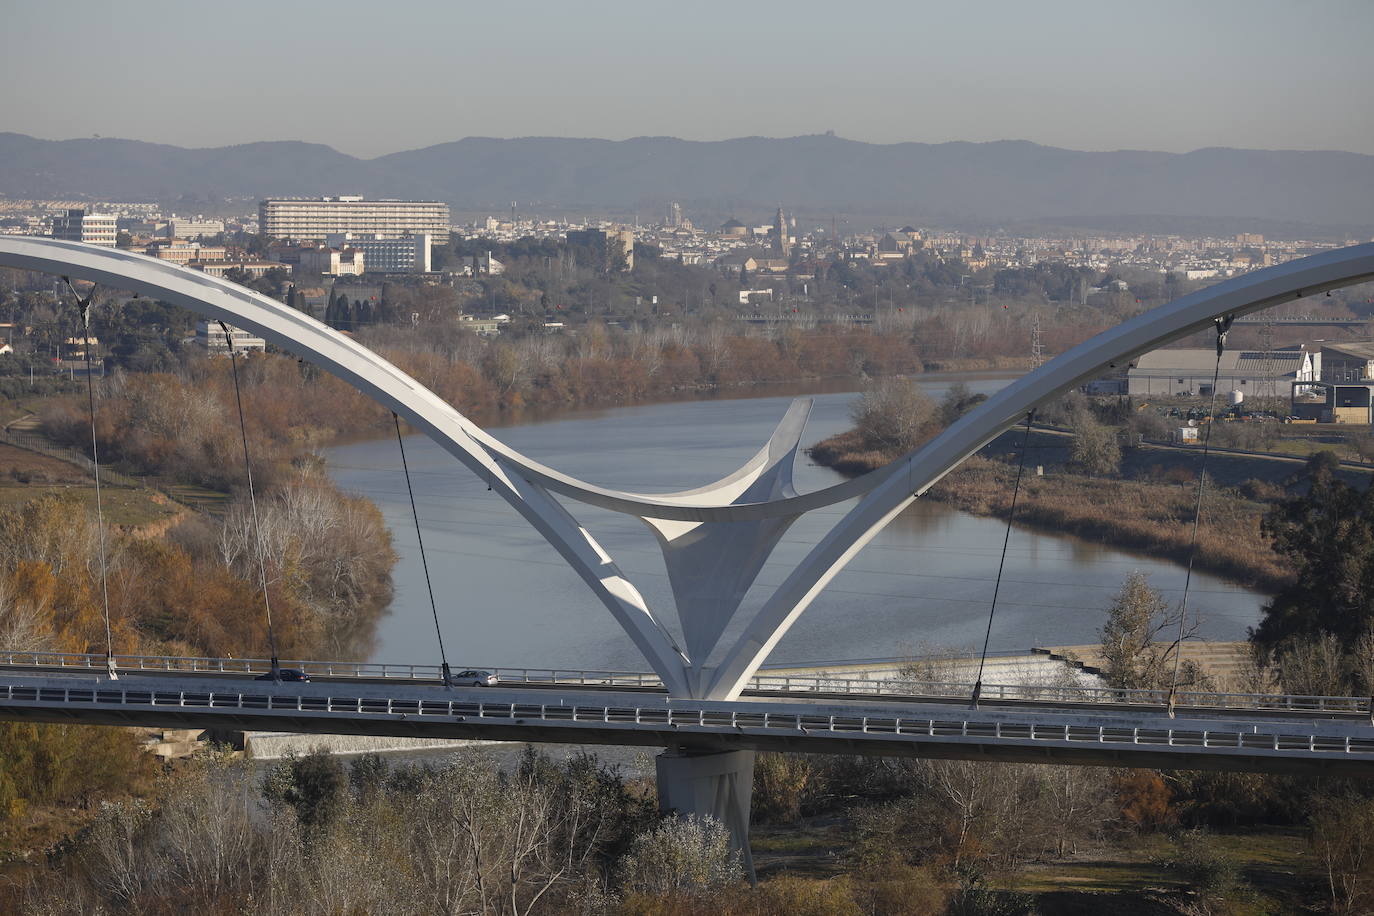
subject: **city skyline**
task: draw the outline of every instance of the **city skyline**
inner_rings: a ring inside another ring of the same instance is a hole
[[[114,135],[199,148],[284,138],[320,142],[363,159],[472,136],[673,137],[696,140],[825,133],[873,143],[1020,140],[1070,149],[1186,151],[1214,146],[1374,153],[1374,123],[1349,114],[1367,107],[1374,66],[1360,45],[1374,30],[1374,7],[1353,1],[1321,4],[1322,16],[1292,4],[1216,2],[1199,8],[1168,0],[1137,9],[1071,2],[1033,8],[997,3],[971,10],[891,5],[851,22],[816,4],[626,8],[535,5],[517,20],[491,9],[419,3],[402,8],[410,15],[370,15],[361,29],[362,4],[303,2],[284,7],[244,0],[211,28],[161,1],[119,5],[16,3],[0,41],[9,92],[0,101],[0,128],[51,139]],[[55,47],[87,55],[82,67],[53,67]]]

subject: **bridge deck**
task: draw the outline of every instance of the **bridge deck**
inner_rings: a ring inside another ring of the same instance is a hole
[[[984,705],[980,708],[912,697],[905,699],[780,695],[729,702],[673,699],[661,694],[609,688],[452,688],[413,682],[278,683],[200,675],[109,678],[77,673],[8,672],[0,677],[0,718],[121,725],[143,725],[393,736],[678,747],[706,750],[746,749],[1172,768],[1219,769],[1374,776],[1374,726],[1361,714],[1190,709],[1171,719],[1163,709]]]

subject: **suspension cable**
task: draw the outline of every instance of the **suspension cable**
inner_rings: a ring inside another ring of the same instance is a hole
[[[977,676],[972,695],[972,703],[976,708],[981,695],[983,675],[990,642],[990,636],[1007,554],[1028,448],[1028,440],[1035,413],[1033,409],[1027,414],[1014,486],[994,589]]]
[[[446,687],[452,687],[451,671],[446,655],[440,623],[423,541],[416,503],[407,462],[402,435],[397,414],[392,412],[412,513],[419,549],[441,657],[441,666],[443,682]]]
[[[1196,492],[1195,509],[1184,586],[1180,603],[1178,633],[1174,647],[1175,656],[1167,703],[1169,715],[1173,717],[1175,708],[1187,614],[1187,604],[1196,553],[1209,452],[1211,431],[1215,421],[1214,415],[1221,359],[1224,351],[1226,335],[1234,319],[1233,314],[1214,320],[1217,335],[1216,344],[1216,361],[1207,417],[1207,424],[1203,438],[1203,449]]]
[[[231,331],[222,319],[219,324],[225,335],[227,348],[231,359],[231,368],[234,386],[247,484],[250,501],[251,516],[257,548],[259,571],[267,624],[270,654],[270,670],[274,681],[280,680],[280,671],[277,647],[274,632],[266,568],[266,555],[256,503],[240,388],[237,370],[236,355]]]
[[[97,508],[99,556],[104,625],[107,639],[106,652],[106,668],[112,680],[118,678],[114,663],[111,619],[108,586],[107,553],[96,422],[96,411],[93,387],[90,328],[90,309],[98,287],[93,286],[89,294],[84,298],[79,295],[67,277],[63,277],[69,290],[76,299],[83,326],[83,346],[87,385],[91,435],[94,484]]]

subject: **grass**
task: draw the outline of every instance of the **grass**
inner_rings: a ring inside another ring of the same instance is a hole
[[[136,528],[167,520],[178,514],[177,508],[168,504],[167,500],[154,491],[104,487],[101,494],[106,522],[115,527]],[[96,513],[95,490],[93,485],[0,485],[0,509],[17,509],[34,499],[50,493],[75,494],[92,514]]]
[[[784,872],[816,878],[826,878],[845,873],[849,866],[846,856],[850,839],[847,828],[840,821],[828,819],[809,819],[797,825],[753,825],[750,832],[750,844],[757,872],[762,876]]]
[[[94,480],[85,470],[65,461],[0,443],[0,509],[17,509],[34,499],[47,494],[68,494],[77,496],[91,514],[96,513]],[[107,485],[102,490],[105,517],[109,524],[120,527],[136,528],[164,521],[178,515],[180,510],[164,496],[153,489]]]
[[[1010,880],[1007,887],[1036,895],[1040,913],[1050,916],[1100,912],[1108,905],[1115,916],[1178,912],[1176,903],[1186,897],[1188,889],[1156,863],[1169,850],[1169,843],[1164,835],[1138,837],[1123,844],[1089,850],[1079,857],[1031,866]],[[1211,844],[1239,864],[1245,886],[1227,911],[1234,916],[1257,916],[1305,911],[1311,905],[1320,876],[1301,831],[1270,829],[1261,832],[1243,831],[1211,834]]]
[[[1168,871],[1159,863],[1173,848],[1167,834],[1109,838],[1061,858],[1034,863],[996,882],[996,888],[1031,894],[1041,916],[1096,916],[1109,911],[1114,916],[1159,916],[1178,913],[1191,894],[1177,875]],[[1227,912],[1231,916],[1255,916],[1308,911],[1321,895],[1321,875],[1302,831],[1295,828],[1264,828],[1211,833],[1210,843],[1238,864],[1243,881]],[[795,825],[756,824],[751,829],[751,845],[758,874],[764,879],[782,874],[822,879],[853,872],[849,833],[844,817],[807,818]]]
[[[218,516],[224,513],[229,501],[228,493],[191,484],[167,484],[163,488],[168,495],[177,502],[195,510]]]

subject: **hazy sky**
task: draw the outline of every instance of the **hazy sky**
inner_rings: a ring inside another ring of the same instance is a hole
[[[501,3],[317,0],[230,0],[215,4],[143,0],[0,0],[0,128],[55,140],[99,134],[202,147],[278,138],[316,141],[365,157],[472,136],[680,137],[706,140],[750,135],[789,136],[833,130],[844,137],[873,142],[1020,139],[1069,148],[1187,150],[1208,146],[1374,151],[1374,0],[1098,0],[1094,2],[829,2],[517,0]]]

